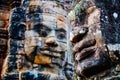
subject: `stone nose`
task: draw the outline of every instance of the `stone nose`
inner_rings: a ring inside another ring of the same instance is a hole
[[[50,47],[57,47],[58,45],[56,39],[54,37],[50,37],[45,40],[45,44]]]

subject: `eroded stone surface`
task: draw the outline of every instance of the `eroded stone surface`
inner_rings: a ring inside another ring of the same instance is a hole
[[[114,44],[119,43],[119,0],[75,0],[75,4],[73,10],[67,15],[67,11],[69,12],[72,6],[72,0],[58,0],[54,1],[44,0],[24,0],[20,7],[17,7],[21,3],[20,2],[13,4],[9,9],[16,6],[12,11],[10,15],[10,19],[8,23],[9,13],[0,13],[0,52],[3,54],[0,54],[0,65],[4,63],[2,71],[2,80],[22,80],[26,79],[33,80],[41,79],[39,80],[57,80],[59,79],[64,80],[68,79],[72,80],[73,72],[82,79],[82,77],[87,77],[87,80],[95,79],[99,79],[101,80],[105,77],[114,76],[110,78],[106,78],[106,80],[113,79],[119,79],[119,76],[115,75],[119,74],[112,69],[107,71],[111,66],[111,60],[115,60],[115,61],[119,62],[119,53],[115,50],[119,50],[119,44],[112,46],[110,46]],[[67,34],[69,34],[69,31],[67,33],[67,29],[70,30],[71,29],[70,41],[72,42],[71,48],[68,48],[68,44],[69,42]],[[112,50],[110,55],[108,55],[105,48],[104,43],[108,44],[109,43],[113,43],[108,45],[108,49]],[[70,53],[72,53],[74,58],[74,72],[71,63],[71,58]],[[5,55],[4,54],[7,48],[8,47],[8,55],[4,61]],[[115,70],[119,71],[119,64]],[[66,49],[71,49],[69,54]],[[9,32],[5,30],[9,26]],[[10,36],[9,41],[8,38],[8,32]],[[97,73],[104,72],[106,73],[99,74]],[[117,54],[114,55],[114,50]],[[7,47],[7,40],[9,45]],[[70,24],[68,23],[70,18]]]
[[[9,33],[10,37],[8,45],[9,46],[8,53],[8,54],[5,60],[2,73],[2,78],[5,80],[9,80],[7,79],[14,80],[34,80],[38,79],[43,80],[59,80],[57,79],[64,80],[68,80],[68,79],[72,80],[73,71],[72,64],[68,59],[69,58],[67,48],[67,26],[68,28],[67,21],[67,11],[64,10],[68,8],[67,7],[66,5],[64,9],[64,2],[38,0],[34,1],[27,1],[23,2],[21,9],[20,7],[13,8],[10,17],[11,17],[9,21]],[[60,3],[62,4],[57,4]]]
[[[119,30],[119,25],[118,27],[119,22],[118,21],[119,13],[117,12],[119,8],[117,8],[118,6],[119,1],[117,0],[106,1],[96,0],[80,0],[71,12],[69,13],[71,25],[72,25],[71,38],[72,45],[71,45],[73,52],[75,63],[74,65],[76,74],[80,77],[82,76],[85,77],[89,78],[94,75],[100,77],[100,80],[103,79],[103,75],[106,76],[106,77],[111,75],[111,73],[113,77],[115,74],[115,72],[111,70],[109,75],[104,74],[102,75],[98,74],[99,73],[103,72],[110,68],[112,61],[111,63],[110,57],[107,53],[104,44],[112,43],[109,45],[111,45],[115,44],[117,48],[113,50],[113,46],[111,46],[107,45],[108,47],[112,47],[114,57],[113,56],[111,57],[116,59],[114,59],[116,62],[119,57],[118,55],[119,53],[119,51],[117,52],[117,56],[115,55],[116,53],[116,49],[119,50],[119,48],[120,47],[116,45],[118,43],[119,46],[119,43],[119,36],[119,32],[116,30]],[[81,34],[80,33],[80,32],[84,32],[86,30],[82,31],[87,27],[88,29],[87,33]],[[95,39],[96,43],[92,44],[93,39],[94,41]],[[107,49],[110,50],[110,48]],[[106,71],[105,73],[107,73]],[[109,3],[111,4],[108,4]],[[115,29],[112,29],[113,28]],[[112,41],[113,40],[115,41]]]

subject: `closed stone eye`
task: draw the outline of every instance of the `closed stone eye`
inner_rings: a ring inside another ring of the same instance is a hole
[[[59,34],[58,32],[57,38],[60,39],[65,39],[66,38],[66,34],[62,32],[60,32]]]

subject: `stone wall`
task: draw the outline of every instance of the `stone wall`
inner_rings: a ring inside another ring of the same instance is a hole
[[[23,1],[17,0],[15,1],[11,0],[7,3],[1,0],[0,7],[2,6],[0,13],[0,69],[2,80],[39,80],[37,79],[44,80],[84,80],[108,80],[119,79],[120,65],[116,65],[120,63],[120,57],[119,53],[120,47],[119,43],[120,35],[120,23],[119,25],[120,18],[119,6],[120,0],[51,0],[21,0]],[[9,11],[4,11],[6,9]]]

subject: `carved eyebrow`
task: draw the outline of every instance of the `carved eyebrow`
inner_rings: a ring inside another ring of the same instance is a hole
[[[33,30],[41,30],[39,29],[44,28],[51,29],[49,27],[40,23],[36,24],[35,23]]]
[[[33,30],[39,30],[43,25],[40,23],[36,24],[35,24],[33,28]]]
[[[33,28],[34,31],[38,33],[42,30],[40,29],[44,26],[40,23],[36,24],[35,24]]]
[[[49,26],[42,24],[42,27],[49,29],[51,29]]]
[[[58,28],[54,30],[59,31],[66,32],[66,30],[62,28]]]

